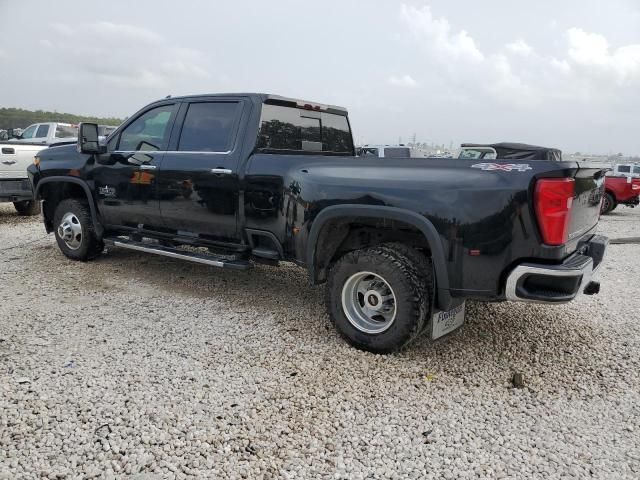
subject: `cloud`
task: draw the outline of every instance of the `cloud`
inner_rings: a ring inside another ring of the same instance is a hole
[[[507,44],[505,47],[509,52],[515,55],[527,56],[531,54],[533,51],[532,47],[526,43],[523,39],[518,39],[517,41]]]
[[[533,103],[530,99],[532,91],[513,68],[508,58],[503,54],[482,52],[474,40],[465,30],[455,30],[447,19],[443,17],[436,18],[428,5],[421,8],[403,5],[400,11],[400,20],[408,29],[412,37],[422,49],[430,63],[432,68],[437,68],[438,76],[447,76],[446,88],[461,91],[464,97],[470,98],[490,95],[497,100],[517,106],[528,106]],[[521,40],[507,46],[507,50],[525,57],[534,50]],[[388,82],[394,85],[413,86],[403,78],[391,77]],[[456,96],[456,92],[450,92],[450,96]]]
[[[413,40],[422,51],[423,58],[419,65],[426,69],[422,72],[415,71],[428,81],[428,72],[437,71],[440,82],[437,87],[448,90],[446,94],[453,99],[459,96],[467,102],[480,102],[480,97],[489,95],[492,100],[512,108],[536,109],[545,104],[561,101],[576,104],[587,102],[603,104],[628,102],[627,89],[640,87],[640,44],[628,44],[613,49],[605,36],[578,28],[571,28],[564,33],[565,48],[552,56],[541,54],[523,38],[508,42],[492,51],[483,50],[467,31],[453,27],[449,20],[443,17],[436,17],[428,6],[418,8],[404,4],[400,9],[399,18]],[[388,82],[399,86],[401,78],[391,77]]]
[[[434,17],[429,6],[418,8],[402,4],[400,18],[408,27],[410,31],[421,43],[423,47],[430,50],[437,56],[443,59],[450,59],[454,60],[461,59],[480,63],[484,58],[484,54],[479,50],[474,41],[464,29],[453,33],[450,23],[443,17],[438,18]]]
[[[628,84],[640,79],[640,44],[633,44],[624,46],[611,50],[608,40],[603,35],[587,32],[579,28],[572,28],[567,31],[568,47],[568,57],[570,62],[588,72],[598,75],[610,75],[620,84]]]
[[[55,23],[50,26],[52,31],[57,34],[52,38],[40,39],[40,45],[55,51],[56,57],[66,64],[68,69],[76,72],[76,77],[67,74],[63,79],[67,82],[80,81],[82,76],[86,80],[96,80],[106,85],[119,88],[150,89],[167,89],[179,79],[188,80],[204,79],[210,77],[207,66],[207,56],[199,50],[171,45],[159,34],[146,28],[131,25],[108,22],[96,22],[72,28],[65,23]],[[80,43],[76,38],[83,38]]]
[[[412,88],[418,86],[417,82],[408,74],[400,77],[394,76],[389,77],[388,82],[389,84],[394,86],[401,87]]]
[[[144,28],[126,24],[116,24],[109,22],[103,21],[88,25],[89,29],[96,34],[107,39],[112,39],[116,38],[127,41],[145,43],[151,45],[156,45],[162,43],[163,39],[160,35],[150,30]]]

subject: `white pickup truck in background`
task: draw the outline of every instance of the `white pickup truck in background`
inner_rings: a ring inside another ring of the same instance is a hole
[[[37,215],[40,210],[39,204],[33,200],[33,193],[27,175],[27,168],[33,161],[38,152],[54,144],[76,142],[78,134],[78,125],[56,122],[35,123],[27,127],[19,137],[4,141],[0,141],[0,202],[13,202],[17,212],[21,215]],[[118,127],[105,125],[99,125],[99,136],[106,137]]]
[[[11,139],[12,141],[22,143],[39,143],[49,145],[60,142],[71,141],[76,141],[78,133],[78,125],[68,124],[69,123],[46,122],[33,124],[27,127],[18,138]]]
[[[33,124],[26,128],[19,138],[14,138],[8,141],[0,142],[0,202],[13,202],[19,215],[35,215],[39,213],[39,204],[33,200],[33,193],[27,175],[27,168],[33,161],[35,154],[54,143],[77,142],[78,126],[66,123],[49,122]]]

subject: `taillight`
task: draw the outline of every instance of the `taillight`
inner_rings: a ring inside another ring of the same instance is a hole
[[[570,213],[575,192],[575,181],[571,178],[565,178],[555,179],[541,179],[537,181],[535,188],[535,195],[534,199],[536,216],[544,244],[555,246],[562,245],[568,241]]]
[[[632,182],[632,189],[633,191],[637,191],[640,190],[640,180],[638,180],[634,179]]]

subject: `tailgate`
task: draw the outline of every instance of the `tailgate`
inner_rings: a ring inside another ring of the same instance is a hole
[[[569,239],[571,240],[580,236],[591,229],[598,223],[600,212],[601,201],[604,190],[605,173],[609,169],[600,165],[578,162],[579,169],[575,172],[575,197],[573,203],[569,224]]]
[[[0,146],[0,180],[5,179],[14,179],[27,178],[27,168],[33,161],[33,157],[40,151],[48,147],[41,145],[22,145],[15,143],[2,143]]]

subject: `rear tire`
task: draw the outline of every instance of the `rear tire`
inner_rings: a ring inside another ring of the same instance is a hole
[[[609,213],[617,207],[617,204],[614,198],[610,193],[606,192],[605,193],[602,200],[601,209],[601,215],[605,215]]]
[[[426,275],[422,275],[415,263],[394,244],[386,244],[347,253],[331,267],[325,293],[325,302],[329,316],[339,332],[350,344],[359,349],[381,354],[394,352],[404,347],[417,337],[427,323],[431,305],[431,294]]]
[[[428,292],[429,300],[427,307],[427,316],[420,334],[424,332],[430,327],[430,320],[432,315],[433,297],[435,287],[433,279],[434,279],[432,260],[421,252],[407,245],[397,242],[382,244],[382,247],[392,249],[406,257],[410,262],[411,266],[415,269],[416,276],[422,283],[420,287],[423,291]]]
[[[60,249],[64,255],[73,260],[85,261],[94,258],[102,252],[104,245],[102,241],[97,238],[87,201],[72,198],[61,201],[56,208],[54,215],[54,224],[56,240]]]
[[[40,203],[35,200],[24,200],[26,201],[12,202],[15,208],[19,215],[24,216],[32,216],[40,214]]]

